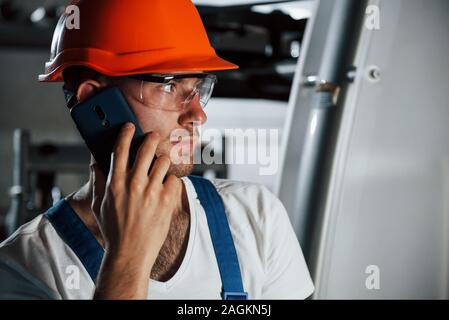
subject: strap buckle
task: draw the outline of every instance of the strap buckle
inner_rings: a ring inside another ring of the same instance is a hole
[[[233,292],[229,291],[229,292],[224,291],[221,293],[223,301],[224,300],[248,300],[248,293],[246,292]]]

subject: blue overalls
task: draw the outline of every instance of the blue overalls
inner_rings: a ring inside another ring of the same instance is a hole
[[[223,300],[246,300],[248,296],[243,287],[239,263],[224,207],[222,200],[215,187],[209,180],[196,176],[188,176],[194,186],[200,202],[204,209],[206,214],[209,229],[219,269],[222,285],[222,289],[221,296]],[[49,220],[59,235],[73,251],[77,255],[94,282],[95,282],[97,277],[104,253],[104,250],[90,231],[69,205],[66,200],[61,200],[45,213],[45,217]]]

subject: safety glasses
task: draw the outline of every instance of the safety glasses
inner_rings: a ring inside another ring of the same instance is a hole
[[[214,87],[217,82],[216,75],[205,73],[191,73],[189,74],[155,74],[133,75],[128,77],[140,81],[140,91],[138,95],[139,101],[146,106],[153,108],[176,111],[182,110],[194,100],[197,99],[202,108],[206,106],[212,94]]]

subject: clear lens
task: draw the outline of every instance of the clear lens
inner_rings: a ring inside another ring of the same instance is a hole
[[[207,104],[212,94],[215,83],[215,77],[209,76],[201,79],[195,78],[174,79],[167,83],[158,83],[143,81],[141,82],[140,91],[140,99],[142,103],[149,107],[176,111],[181,110],[187,106],[190,102],[198,97],[201,107],[204,108]]]

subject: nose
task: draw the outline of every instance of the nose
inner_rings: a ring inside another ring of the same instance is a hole
[[[179,118],[179,124],[183,126],[187,124],[192,124],[197,126],[200,125],[204,124],[207,120],[207,116],[202,107],[200,103],[198,95],[194,95],[196,96],[187,104],[186,104],[184,109]]]

